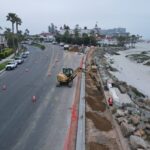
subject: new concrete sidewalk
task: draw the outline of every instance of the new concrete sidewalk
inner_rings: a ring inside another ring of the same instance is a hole
[[[0,59],[0,64],[1,64],[13,58],[14,56],[14,54],[11,54],[11,55],[1,60]]]
[[[76,146],[76,150],[85,150],[85,74],[86,73],[82,72],[81,85],[80,97],[79,108],[78,123],[77,135]],[[85,56],[83,62],[83,67],[81,68],[85,69],[85,58],[86,58]]]

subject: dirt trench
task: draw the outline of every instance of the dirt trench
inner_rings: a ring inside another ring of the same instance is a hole
[[[93,120],[91,121],[95,124],[94,125],[98,130],[103,131],[110,131],[112,128],[111,122],[106,119],[106,118],[99,115],[95,113],[91,112],[86,112],[86,117],[91,120]]]
[[[98,144],[94,142],[90,142],[88,145],[88,146],[87,150],[108,150],[110,149],[106,146],[102,144]]]
[[[85,83],[86,83],[85,89],[86,111],[86,150],[119,150],[119,147],[117,143],[117,136],[111,121],[110,113],[107,106],[103,90],[102,85],[99,85],[99,89],[97,86],[97,83],[92,76],[98,78],[98,75],[99,74],[90,72],[91,73],[86,72],[86,79]],[[86,70],[90,71],[90,65],[86,65]],[[90,57],[93,55],[89,55]]]
[[[91,108],[93,111],[99,111],[104,112],[106,109],[106,104],[105,103],[100,100],[102,100],[101,96],[93,97],[95,96],[88,96],[87,95],[86,100],[88,104]]]

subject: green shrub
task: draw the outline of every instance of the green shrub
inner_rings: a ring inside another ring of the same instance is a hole
[[[5,62],[1,64],[0,65],[0,70],[3,70],[8,63],[8,61]]]
[[[9,56],[9,52],[7,51],[4,52],[5,56],[5,57]]]
[[[41,49],[44,50],[45,48],[45,46],[43,45],[41,45]]]
[[[0,57],[1,59],[5,58],[5,54],[4,53],[0,53]]]
[[[0,58],[4,59],[5,58],[12,54],[13,53],[13,49],[9,48],[5,48],[0,54]]]

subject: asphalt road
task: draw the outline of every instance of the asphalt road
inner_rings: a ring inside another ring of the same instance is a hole
[[[82,56],[75,53],[69,53],[65,51],[60,47],[56,45],[47,44],[44,51],[34,47],[28,47],[30,54],[23,64],[19,66],[15,70],[11,71],[7,71],[1,74],[0,75],[0,150],[63,150],[63,148],[67,134],[67,131],[69,127],[71,115],[71,108],[75,94],[76,84],[76,78],[72,88],[66,87],[56,87],[56,74],[60,71],[63,66],[67,66],[75,68],[80,65],[80,61]],[[36,98],[36,103],[31,102],[34,95]],[[1,89],[6,84],[6,90]]]

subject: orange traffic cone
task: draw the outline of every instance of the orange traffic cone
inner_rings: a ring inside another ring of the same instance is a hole
[[[51,75],[50,71],[48,74],[49,78]]]
[[[24,70],[27,72],[30,70],[27,68]]]
[[[32,96],[32,102],[35,103],[36,101],[36,96]]]
[[[5,83],[2,87],[2,90],[6,90],[6,86]]]

